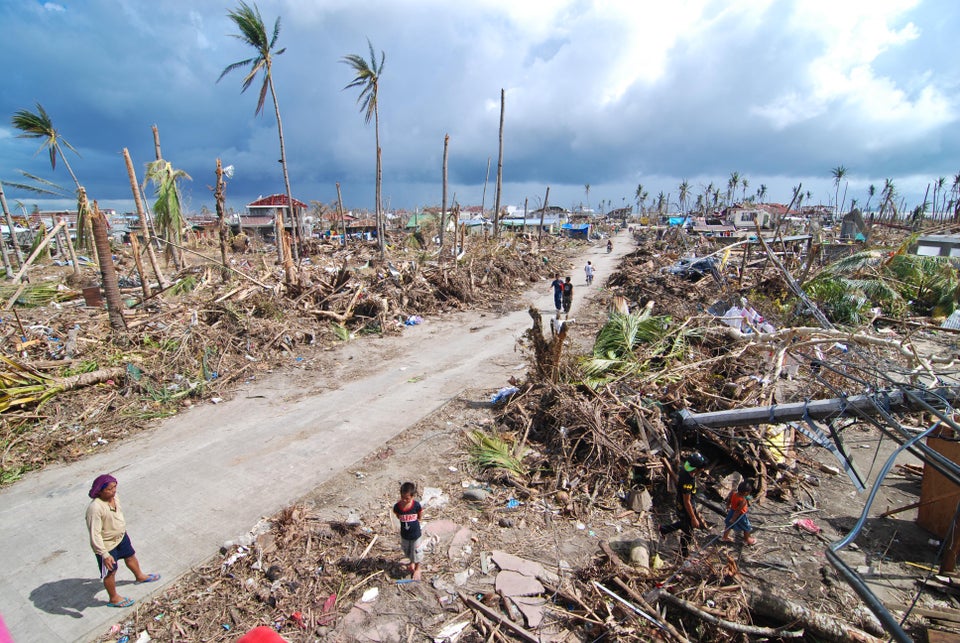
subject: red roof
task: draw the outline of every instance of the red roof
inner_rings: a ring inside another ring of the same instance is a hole
[[[286,207],[288,203],[286,194],[275,194],[265,197],[263,197],[247,205],[247,207],[258,207],[281,206]],[[299,208],[306,209],[308,205],[294,198],[293,201],[295,206]]]

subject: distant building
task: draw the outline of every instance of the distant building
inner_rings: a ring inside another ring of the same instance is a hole
[[[245,213],[237,214],[234,224],[240,231],[250,235],[255,235],[265,239],[273,239],[275,235],[275,223],[278,213],[282,214],[285,229],[291,229],[292,221],[288,213],[288,200],[286,194],[274,194],[247,204]],[[295,217],[302,221],[308,205],[294,198],[293,203]]]

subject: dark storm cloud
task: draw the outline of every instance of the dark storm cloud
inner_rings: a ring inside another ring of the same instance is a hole
[[[360,113],[350,68],[340,61],[346,53],[368,56],[367,39],[387,56],[380,91],[380,134],[384,165],[384,194],[395,208],[439,203],[443,137],[450,134],[449,179],[460,203],[480,203],[488,158],[491,168],[485,203],[491,205],[497,154],[501,88],[506,90],[504,203],[521,203],[551,187],[551,201],[567,205],[584,199],[584,184],[591,184],[591,201],[630,202],[638,182],[651,192],[674,192],[681,179],[724,186],[732,170],[750,178],[751,191],[769,182],[768,199],[789,200],[789,188],[802,180],[825,199],[833,195],[830,167],[845,164],[857,189],[893,176],[901,190],[919,198],[930,178],[960,172],[957,119],[958,74],[951,61],[960,8],[901,0],[889,0],[859,7],[823,2],[679,2],[652,6],[631,2],[522,3],[493,0],[454,4],[437,0],[401,3],[285,1],[259,3],[268,29],[281,16],[280,46],[288,49],[273,62],[293,191],[301,200],[332,202],[339,181],[348,206],[373,206],[374,131]],[[224,5],[173,0],[153,4],[94,0],[87,2],[0,2],[1,52],[7,64],[0,112],[0,180],[15,180],[19,168],[68,184],[69,177],[34,154],[38,143],[15,138],[8,119],[15,110],[42,103],[63,135],[83,154],[70,162],[94,198],[129,208],[129,187],[120,151],[129,147],[139,174],[154,154],[151,125],[159,126],[164,156],[194,177],[185,187],[191,207],[213,204],[209,191],[216,157],[237,168],[227,192],[231,206],[283,189],[273,107],[269,97],[262,116],[254,116],[260,81],[241,94],[242,70],[215,82],[225,66],[253,55],[233,34]]]

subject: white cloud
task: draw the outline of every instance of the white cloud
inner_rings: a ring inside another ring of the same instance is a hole
[[[832,112],[845,111],[836,119],[860,127],[868,124],[887,129],[886,138],[888,143],[907,140],[955,120],[954,105],[932,77],[916,79],[897,79],[877,73],[875,65],[882,56],[895,54],[897,49],[919,38],[922,30],[912,22],[894,26],[908,10],[913,9],[917,3],[911,0],[841,3],[823,0],[809,0],[798,4],[789,19],[793,37],[810,40],[821,52],[801,67],[803,73],[797,77],[799,87],[787,89],[771,99],[752,108],[751,112],[768,120],[775,129],[781,130]]]

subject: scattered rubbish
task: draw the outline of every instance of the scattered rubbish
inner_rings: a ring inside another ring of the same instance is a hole
[[[441,489],[433,487],[424,487],[421,497],[421,504],[425,507],[429,506],[430,507],[436,508],[445,506],[449,502],[449,497],[443,494]]]
[[[506,399],[519,392],[518,388],[513,386],[510,386],[499,389],[491,398],[491,403],[496,404]]]
[[[476,502],[480,502],[484,501],[489,497],[489,493],[483,489],[479,488],[469,488],[463,491],[462,498],[465,500]]]
[[[508,508],[516,508],[520,506],[521,504],[519,501],[514,498],[510,497],[507,501],[505,505]]]
[[[713,257],[705,257],[701,258],[687,257],[679,260],[671,266],[665,268],[665,272],[693,281],[698,281],[708,274],[712,274],[719,281],[721,277],[717,268],[718,260]]]
[[[361,601],[362,602],[366,603],[374,601],[379,595],[379,587],[370,587],[362,594]]]
[[[418,315],[412,315],[407,318],[404,323],[407,327],[408,326],[418,325],[423,323],[423,318]]]
[[[811,518],[804,518],[800,519],[796,519],[793,524],[799,529],[815,535],[821,533],[821,529]]]
[[[322,609],[322,614],[318,620],[318,623],[323,626],[328,625],[337,615],[333,612],[337,598],[337,593],[331,593],[324,602]]]
[[[464,622],[455,623],[445,626],[433,639],[435,643],[454,643],[459,637],[463,631],[470,623],[470,621],[462,621]]]

